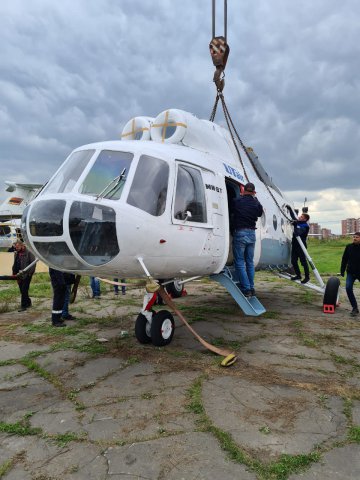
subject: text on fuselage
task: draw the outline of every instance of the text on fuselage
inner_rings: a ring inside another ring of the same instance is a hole
[[[244,178],[243,176],[238,170],[231,166],[224,163],[223,164],[225,168],[226,172],[235,177],[243,182],[244,182]]]

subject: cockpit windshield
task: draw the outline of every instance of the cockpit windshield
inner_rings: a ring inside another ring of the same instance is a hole
[[[129,171],[132,160],[134,155],[132,153],[106,150],[102,150],[99,154],[95,162],[81,186],[79,192],[83,194],[100,196],[103,198],[108,198],[114,200],[118,200],[120,197],[126,180],[126,176]]]
[[[50,182],[46,186],[42,191],[40,195],[44,193],[65,193],[71,191],[96,150],[82,150],[72,153],[70,156]]]
[[[127,203],[144,211],[154,216],[159,216],[163,214],[165,210],[169,176],[169,165],[163,160],[146,155],[142,155],[139,160],[135,174],[127,200]]]

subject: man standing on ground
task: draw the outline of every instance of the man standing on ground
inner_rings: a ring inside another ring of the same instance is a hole
[[[23,242],[18,240],[15,244],[14,263],[12,269],[13,275],[18,275],[17,281],[21,295],[21,305],[19,311],[24,311],[28,308],[31,307],[32,303],[28,293],[32,277],[35,271],[36,266],[34,265],[22,275],[21,272],[32,263],[35,261],[34,255],[28,250]]]
[[[56,270],[50,267],[49,272],[53,293],[52,318],[52,325],[55,327],[66,327],[64,320],[76,320],[69,312],[68,308],[70,297],[70,289],[74,279],[72,274],[67,274],[61,271]]]
[[[263,214],[263,207],[255,196],[255,187],[253,183],[247,183],[244,188],[242,195],[234,199],[231,206],[230,212],[231,222],[231,230],[233,233],[233,247],[234,263],[240,286],[242,293],[247,297],[255,296],[254,281],[255,270],[254,265],[254,256],[256,237],[255,232],[257,219]]]
[[[309,270],[309,266],[307,262],[306,256],[299,243],[297,237],[301,239],[306,249],[307,247],[307,238],[309,231],[309,226],[308,221],[310,220],[310,216],[306,213],[302,213],[297,220],[293,222],[294,227],[294,231],[292,239],[291,261],[295,274],[296,275],[291,277],[291,281],[300,280],[302,284],[308,283],[310,279]],[[298,262],[299,259],[304,271],[304,279],[301,281],[301,274]]]
[[[351,316],[355,316],[359,315],[359,311],[357,302],[353,292],[353,286],[356,279],[360,281],[360,232],[355,232],[353,238],[353,243],[346,246],[342,257],[341,268],[340,272],[343,278],[346,270],[347,274],[346,281],[346,290],[348,298],[352,307]]]

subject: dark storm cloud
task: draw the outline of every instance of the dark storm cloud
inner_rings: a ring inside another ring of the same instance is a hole
[[[105,139],[117,138],[127,120],[137,115],[153,116],[169,107],[187,110],[202,118],[209,118],[216,92],[212,83],[213,68],[208,52],[208,45],[211,35],[211,0],[190,1],[86,0],[51,2],[43,0],[0,2],[2,25],[0,33],[0,197],[4,197],[2,181],[7,180],[44,182],[57,168],[70,151],[79,145]],[[277,184],[287,192],[307,192],[308,197],[320,190],[339,188],[357,188],[360,175],[357,148],[360,136],[359,119],[358,29],[360,10],[357,0],[340,3],[333,0],[290,2],[283,0],[247,2],[228,0],[228,39],[231,49],[226,74],[225,97],[243,142],[252,146]],[[217,34],[223,33],[221,12],[223,1],[218,0]],[[219,110],[217,121],[224,123]]]

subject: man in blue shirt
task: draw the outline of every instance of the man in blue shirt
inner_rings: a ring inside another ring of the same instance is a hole
[[[233,235],[233,250],[235,270],[239,281],[240,289],[247,298],[255,295],[254,282],[255,269],[254,266],[254,256],[256,237],[255,232],[257,219],[263,214],[263,207],[255,196],[255,187],[253,183],[247,183],[244,187],[242,195],[233,200],[230,211],[231,221],[231,228]]]
[[[300,237],[305,247],[308,247],[306,242],[309,231],[309,226],[308,221],[310,220],[310,216],[306,213],[302,213],[299,217],[298,220],[293,222],[294,227],[294,231],[292,241],[291,261],[295,274],[296,275],[291,277],[291,280],[300,280],[302,284],[308,283],[310,279],[309,272],[309,266],[305,254],[302,249],[296,237]],[[300,269],[298,263],[299,259],[304,271],[304,278],[305,279],[301,280],[301,275]]]

